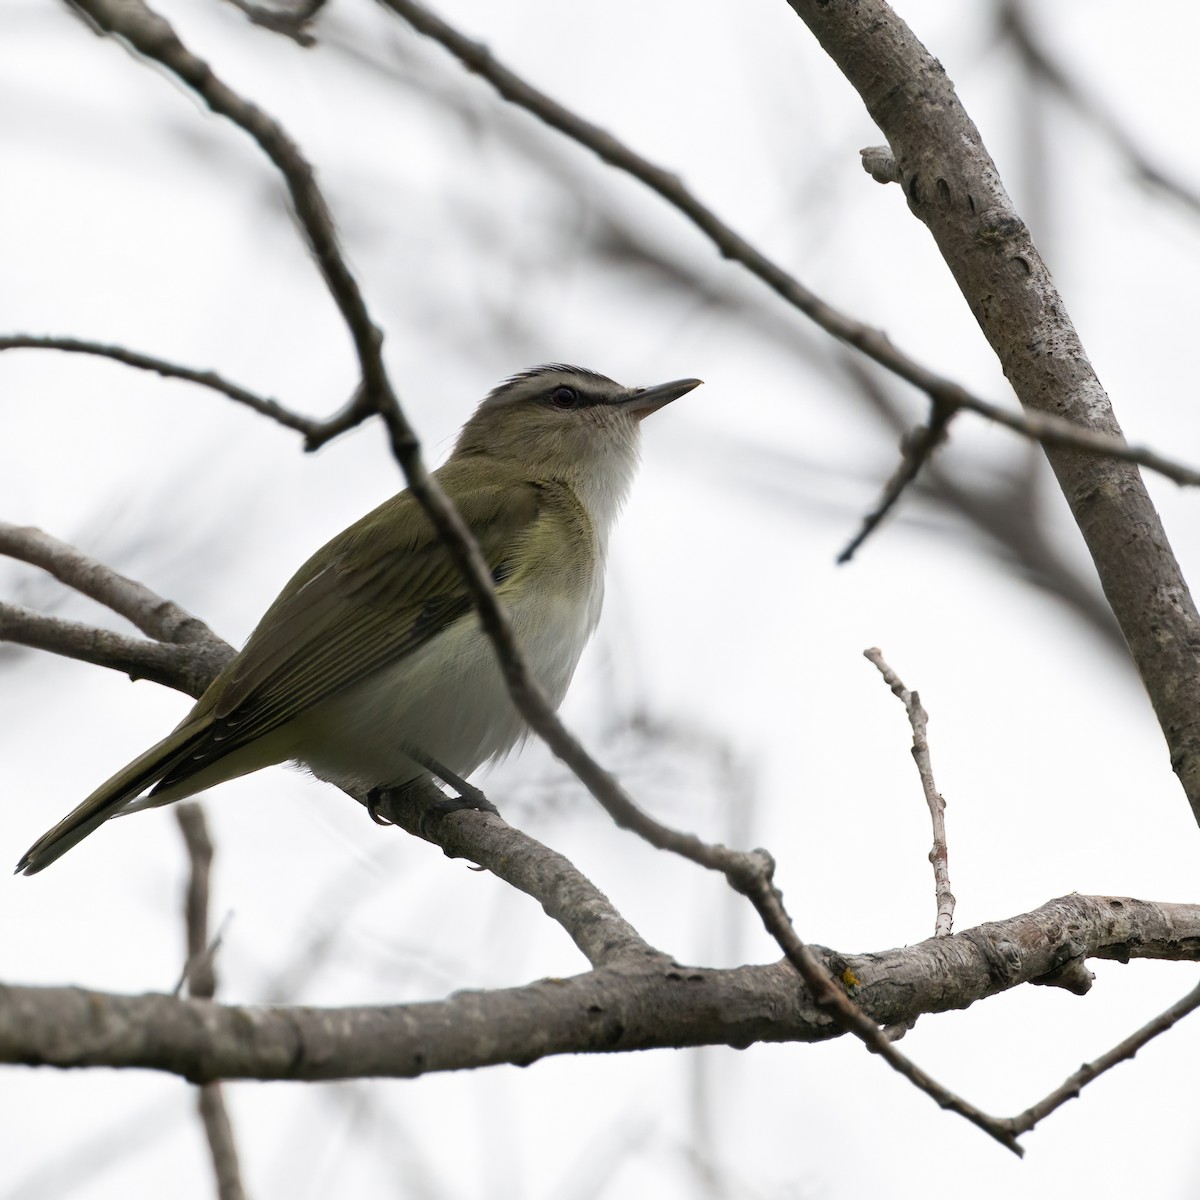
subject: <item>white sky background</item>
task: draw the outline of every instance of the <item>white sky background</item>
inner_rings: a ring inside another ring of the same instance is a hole
[[[895,440],[828,364],[828,342],[716,253],[661,201],[501,102],[441,51],[361,0],[334,2],[306,52],[212,0],[174,0],[159,7],[224,80],[282,120],[317,169],[430,460],[439,460],[476,401],[504,375],[542,360],[575,361],[636,384],[698,374],[707,385],[648,422],[643,469],[613,545],[606,615],[563,714],[657,815],[709,837],[770,848],[801,936],[851,952],[920,941],[934,929],[928,829],[902,710],[860,653],[875,644],[924,700],[947,818],[958,929],[1019,913],[1072,890],[1194,901],[1199,839],[1140,683],[1082,618],[1021,580],[959,519],[913,496],[846,568],[833,561],[896,462]],[[1193,1017],[1028,1135],[1023,1163],[936,1107],[848,1038],[832,1044],[570,1059],[409,1081],[330,1086],[241,1084],[227,1087],[251,1197],[777,1197],[926,1196],[932,1168],[948,1196],[1150,1195],[1169,1200],[1199,1193],[1200,1023]],[[317,416],[338,408],[354,385],[350,342],[281,205],[282,186],[246,136],[54,5],[8,0],[0,8],[0,329],[106,339],[225,375]],[[859,169],[858,148],[881,140],[858,99],[785,4],[452,2],[438,10],[534,83],[682,177],[721,216],[815,289],[941,372],[998,401],[1012,396],[923,226]],[[0,515],[43,527],[172,597],[238,644],[290,573],[318,545],[397,488],[398,472],[374,426],[305,457],[296,436],[212,394],[96,360],[25,351],[0,356]],[[570,942],[527,898],[368,818],[335,790],[280,769],[221,787],[207,807],[216,843],[213,922],[227,921],[218,967],[224,1001],[337,1004],[425,999],[586,969]],[[903,1],[897,7],[951,74],[1048,262],[1130,439],[1200,463],[1200,421],[1190,360],[1200,225],[1180,207],[1140,190],[1107,144],[1053,101],[1023,122],[1023,85],[985,7]],[[0,880],[0,978],[134,992],[173,988],[183,957],[181,840],[169,809],[108,825],[43,876]],[[5,1070],[0,1086],[0,1198],[213,1194],[189,1087],[155,1074]],[[190,702],[155,686],[47,655],[0,654],[0,860],[9,861],[103,778],[172,727]],[[1193,986],[1194,967],[1099,963],[1089,997],[1032,987],[919,1023],[902,1047],[943,1082],[998,1115],[1019,1111]],[[718,880],[622,835],[540,746],[494,770],[485,786],[508,818],[573,858],[652,942],[687,962],[718,966],[779,957],[746,906]],[[1200,9],[1061,0],[1037,17],[1047,43],[1163,163],[1191,172]],[[979,489],[1027,456],[1018,439],[962,416],[940,463]],[[596,251],[613,220],[742,308]],[[1199,498],[1151,477],[1175,549],[1190,575],[1200,552]],[[0,595],[48,609],[60,594],[35,571],[0,562]],[[1063,556],[1091,568],[1045,468],[1044,509]],[[615,732],[636,711],[674,728],[660,745]],[[105,622],[93,605],[70,599],[61,613]],[[916,420],[921,398],[896,389]]]

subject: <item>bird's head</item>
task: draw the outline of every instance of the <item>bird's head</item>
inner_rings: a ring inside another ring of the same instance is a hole
[[[533,477],[567,482],[595,516],[614,514],[626,491],[637,463],[641,420],[699,385],[701,380],[689,378],[649,387],[625,387],[593,371],[560,363],[534,367],[508,379],[490,392],[464,427],[455,446],[455,455],[479,454],[520,464]]]

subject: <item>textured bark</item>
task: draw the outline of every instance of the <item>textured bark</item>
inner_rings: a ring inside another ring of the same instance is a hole
[[[623,962],[567,979],[547,979],[519,988],[457,994],[445,1000],[408,1005],[337,1008],[237,1007],[165,995],[122,996],[65,987],[0,987],[0,1062],[66,1067],[137,1067],[173,1072],[200,1084],[220,1079],[326,1080],[351,1077],[404,1077],[504,1063],[527,1065],[548,1055],[721,1044],[741,1048],[757,1042],[817,1042],[842,1035],[841,1025],[812,1002],[787,962],[719,971],[685,967],[634,949]],[[922,1014],[958,1009],[1027,981],[1086,991],[1091,979],[1082,965],[1086,957],[1200,960],[1200,905],[1165,905],[1125,898],[1073,896],[1050,902],[1034,912],[900,949],[860,956],[811,948],[871,1019],[884,1026],[910,1023]]]
[[[910,210],[926,224],[1020,400],[1027,409],[1063,417],[1094,430],[1117,436],[1120,428],[1047,269],[1006,192],[978,132],[961,105],[943,68],[883,0],[788,0],[856,90],[890,144]],[[1200,618],[1136,466],[1047,444],[1045,451],[1094,561],[1100,580],[1150,697],[1169,748],[1172,764],[1200,823],[1200,672],[1197,668]]]

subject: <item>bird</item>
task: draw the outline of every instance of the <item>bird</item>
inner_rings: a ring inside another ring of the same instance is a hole
[[[117,772],[30,847],[17,864],[17,874],[37,874],[115,815],[168,804],[271,765],[290,761],[368,801],[372,817],[379,797],[390,790],[444,784],[458,793],[445,803],[495,809],[465,778],[486,762],[501,759],[529,732],[511,699],[489,638],[483,631],[460,572],[412,490],[401,491],[334,537],[299,567],[246,641],[171,733]],[[433,474],[477,541],[532,676],[554,708],[561,703],[601,612],[607,542],[638,465],[641,421],[703,382],[691,377],[649,387],[625,387],[590,369],[553,362],[521,371],[490,390],[463,427],[450,455]]]

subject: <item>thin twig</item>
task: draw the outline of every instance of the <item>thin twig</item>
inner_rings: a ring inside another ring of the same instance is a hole
[[[383,335],[370,316],[359,286],[341,251],[334,222],[308,162],[278,121],[228,87],[205,61],[190,51],[181,41],[168,21],[140,0],[71,0],[72,5],[100,31],[121,37],[140,54],[162,65],[188,86],[213,110],[247,132],[279,171],[288,190],[295,215],[327,287],[351,335],[362,374],[362,385],[335,431],[339,431],[364,413],[383,416],[398,458],[402,451],[417,454],[417,439],[402,415],[382,358]]]
[[[920,480],[934,503],[957,511],[995,545],[996,551],[1021,566],[1025,578],[1069,608],[1073,615],[1083,617],[1116,654],[1126,655],[1126,645],[1111,609],[1092,579],[1085,580],[1081,571],[1067,564],[1057,545],[1050,545],[1040,492],[1043,476],[1036,456],[1028,453],[1017,467],[983,481],[972,477],[968,487],[946,469],[946,459],[930,461]],[[909,426],[889,380],[859,356],[844,351],[839,357],[839,364],[862,399],[900,437]]]
[[[215,944],[210,944],[209,927],[210,877],[213,849],[202,805],[196,802],[187,802],[175,806],[175,818],[183,836],[189,859],[189,878],[185,895],[184,912],[187,950],[185,964],[176,992],[180,994],[185,984],[191,996],[210,999],[216,994]]]
[[[216,993],[215,955],[216,942],[210,943],[209,930],[210,877],[213,849],[202,804],[191,802],[176,806],[175,814],[188,853],[189,875],[184,907],[187,948],[186,964],[179,984],[186,982],[190,997],[212,1000]],[[244,1200],[236,1143],[219,1080],[199,1084],[197,1104],[209,1147],[220,1200]]]
[[[302,47],[309,48],[316,44],[316,38],[307,31],[307,26],[313,21],[325,4],[326,0],[302,0],[292,10],[285,7],[269,7],[254,3],[249,0],[228,0],[254,24],[271,31],[289,37]]]
[[[859,1038],[868,1048],[881,1056],[895,1070],[928,1095],[942,1108],[958,1113],[1019,1157],[1024,1153],[1013,1134],[1000,1119],[991,1116],[942,1085],[896,1048],[888,1032],[880,1028],[848,996],[845,989],[855,985],[854,973],[845,971],[839,985],[797,934],[783,906],[777,889],[770,885],[769,877],[762,876],[748,893],[767,929],[782,947],[816,1002],[830,1012],[841,1026]]]
[[[955,413],[935,404],[927,422],[913,431],[903,439],[901,447],[901,461],[884,488],[879,501],[863,520],[860,530],[835,559],[839,565],[849,562],[857,551],[895,505],[903,492],[915,479],[936,448],[945,440],[949,423]]]
[[[905,706],[913,734],[912,754],[918,770],[932,822],[933,844],[928,857],[934,871],[937,908],[935,937],[945,937],[952,932],[955,898],[951,890],[948,872],[948,852],[944,820],[945,802],[934,782],[927,732],[928,717],[917,692],[908,690],[884,659],[879,648],[869,648],[863,655],[877,667],[892,692]]]
[[[1095,1060],[1082,1066],[1061,1085],[1036,1104],[1006,1122],[1015,1136],[1027,1132],[1064,1103],[1079,1096],[1083,1088],[1104,1072],[1122,1062],[1133,1058],[1140,1049],[1154,1038],[1170,1029],[1180,1020],[1200,1007],[1200,984],[1190,992],[1141,1028]]]
[[[924,392],[937,406],[950,412],[966,408],[1044,444],[1069,445],[1084,451],[1139,463],[1181,484],[1200,487],[1200,471],[1066,420],[1011,412],[972,395],[963,387],[927,368],[897,348],[882,331],[858,321],[830,305],[754,247],[697,198],[676,175],[641,156],[605,130],[585,120],[500,63],[486,46],[467,37],[415,0],[379,0],[419,32],[442,45],[470,71],[486,79],[505,100],[520,107],[597,155],[601,160],[639,180],[686,217],[707,236],[725,258],[736,261],[820,327]]]
[[[13,349],[46,349],[105,358],[168,378],[178,379],[211,389],[273,420],[310,438],[320,431],[323,423],[293,412],[272,398],[260,396],[226,379],[215,371],[191,368],[114,344],[61,336],[16,334],[0,336],[0,352]]]
[[[235,1137],[224,1099],[221,1082],[201,1084],[197,1089],[198,1108],[209,1145],[219,1200],[244,1200],[246,1194],[243,1187]]]

